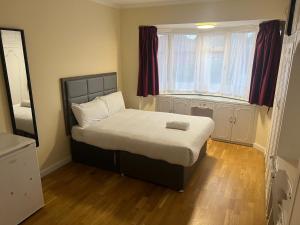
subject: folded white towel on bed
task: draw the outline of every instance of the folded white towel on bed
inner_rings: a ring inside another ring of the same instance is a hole
[[[171,129],[176,129],[185,131],[189,129],[190,124],[188,122],[178,121],[170,121],[166,122],[166,128]]]

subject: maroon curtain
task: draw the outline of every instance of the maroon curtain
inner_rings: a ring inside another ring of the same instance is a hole
[[[158,43],[157,28],[153,26],[143,26],[139,28],[139,73],[138,86],[137,95],[140,96],[146,97],[149,95],[158,95],[159,93],[158,67],[157,55],[158,49]]]
[[[277,20],[270,21],[261,23],[259,27],[260,27],[256,42],[256,47],[253,65],[249,99],[249,103],[271,107],[273,106],[274,97],[279,66],[281,53],[282,41],[281,26],[281,22]]]

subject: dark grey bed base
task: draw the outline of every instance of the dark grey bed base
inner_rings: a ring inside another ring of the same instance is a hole
[[[71,148],[72,160],[76,162],[82,163],[87,165],[99,168],[117,172],[120,172],[119,163],[119,151],[107,150],[102,149],[95,146],[90,145],[71,139]]]
[[[106,150],[80,142],[71,139],[71,149],[73,161],[85,164],[91,166],[117,172],[127,176],[136,178],[147,181],[174,189],[178,191],[182,191],[201,160],[206,154],[207,143],[205,143],[200,152],[200,154],[198,159],[192,167],[185,167],[178,165],[171,164],[165,161],[152,159],[144,156],[131,153],[124,151],[120,151]]]
[[[183,190],[190,177],[197,166],[206,153],[206,144],[203,146],[197,161],[192,167],[185,167],[178,165],[171,164],[165,161],[152,159],[144,156],[122,151],[105,150],[91,145],[76,141],[71,138],[71,152],[73,161],[108,170],[118,172],[125,175],[165,186],[177,190]],[[77,124],[77,122],[73,115],[71,108],[71,103],[83,103],[93,100],[95,97],[105,95],[117,91],[117,78],[116,73],[106,73],[108,74],[91,75],[61,79],[62,94],[63,98],[64,113],[66,129],[66,133],[70,135],[72,127]]]
[[[185,167],[178,165],[171,164],[167,162],[160,160],[156,160],[143,156],[123,151],[120,151],[119,154],[120,172],[125,175],[136,178],[148,181],[157,184],[162,185],[174,189],[178,191],[183,191],[189,179],[192,175],[197,166],[206,153],[206,142],[200,151],[200,155],[194,165],[190,167]]]

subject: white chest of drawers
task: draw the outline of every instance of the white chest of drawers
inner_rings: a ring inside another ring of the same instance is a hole
[[[20,223],[39,209],[43,207],[44,203],[39,168],[34,140],[10,134],[0,134],[0,225],[15,225]]]

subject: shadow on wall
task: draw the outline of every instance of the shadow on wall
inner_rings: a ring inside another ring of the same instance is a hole
[[[7,98],[7,94],[5,84],[3,73],[2,63],[0,61],[0,132],[7,132],[12,133],[12,130],[10,116]]]
[[[257,106],[257,122],[256,126],[255,143],[263,148],[266,148],[267,146],[268,138],[271,125],[272,121],[272,108],[268,109],[270,108],[263,106]]]
[[[156,97],[154,96],[149,96],[147,97],[139,97],[139,107],[141,110],[150,111],[155,111],[156,99]]]
[[[273,109],[271,107],[270,109],[264,106],[262,106],[261,108],[260,106],[261,122],[262,124],[266,126],[268,126],[270,122],[272,117],[272,113]]]
[[[44,172],[48,170],[54,169],[64,164],[71,159],[70,146],[70,142],[69,138],[66,134],[65,129],[65,125],[63,114],[63,110],[59,111],[58,120],[56,125],[55,140],[53,141],[54,145],[51,148],[48,155],[44,155],[42,147],[44,145],[42,144],[38,153],[40,153],[40,167],[42,172]],[[66,153],[62,157],[62,152]],[[39,132],[42,133],[47,133],[47,131],[45,132]],[[44,137],[40,138],[44,140]]]

